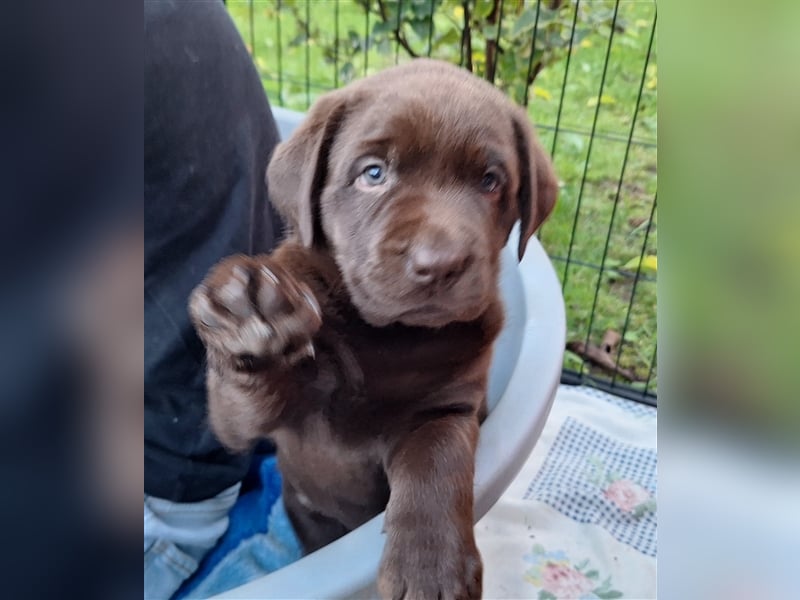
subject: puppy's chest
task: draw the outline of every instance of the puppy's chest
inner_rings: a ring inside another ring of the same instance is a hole
[[[333,452],[327,456],[335,462],[350,463],[350,450],[362,461],[368,454],[370,463],[380,456],[384,449],[432,409],[465,399],[449,397],[442,391],[464,379],[479,380],[488,363],[486,359],[494,337],[479,322],[454,324],[437,330],[403,327],[372,328],[360,322],[330,319],[314,339],[316,358],[308,361],[291,376],[298,384],[287,401],[283,420],[284,430],[303,439],[309,447],[318,445],[314,442],[324,436],[328,441],[322,447],[341,447],[344,453]],[[325,436],[318,433],[324,424]]]
[[[425,409],[425,400],[469,371],[489,349],[492,340],[488,340],[479,323],[454,324],[437,330],[396,326],[377,329],[359,324],[340,323],[331,327],[323,333],[335,358],[334,378],[358,398],[365,401],[375,410],[391,413],[397,418],[399,411]]]
[[[493,339],[477,324],[462,324],[434,331],[400,327],[377,330],[355,323],[327,323],[315,339],[316,358],[306,363],[297,374],[300,384],[297,396],[288,400],[283,425],[273,435],[279,449],[282,470],[298,491],[323,513],[335,516],[342,522],[357,524],[384,507],[388,491],[383,464],[394,443],[423,418],[427,411],[443,402],[442,390],[482,364]]]
[[[448,399],[442,390],[468,376],[472,379],[476,369],[484,369],[485,357],[490,345],[479,327],[472,324],[461,324],[435,331],[401,327],[376,330],[357,324],[348,327],[346,323],[337,326],[325,325],[315,340],[316,358],[302,366],[292,377],[300,384],[287,400],[283,422],[285,428],[314,446],[314,439],[323,437],[347,450],[353,450],[363,458],[365,446],[370,446],[370,461],[382,452],[376,446],[387,445],[416,423],[421,415],[445,403],[464,399]],[[351,462],[343,455],[337,457],[336,462]],[[326,435],[320,436],[318,427],[323,423]]]

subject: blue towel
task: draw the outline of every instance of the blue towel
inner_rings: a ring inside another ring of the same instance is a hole
[[[206,556],[193,576],[187,580],[173,597],[177,600],[185,598],[205,598],[236,587],[272,572],[297,560],[302,556],[302,549],[286,513],[281,496],[281,479],[274,456],[255,455],[250,472],[243,482],[239,498],[230,512],[229,528],[217,544]]]

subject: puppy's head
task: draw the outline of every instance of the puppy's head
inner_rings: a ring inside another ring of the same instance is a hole
[[[550,160],[538,144],[525,112],[487,83],[456,67],[433,60],[419,60],[388,70],[323,96],[312,108],[307,118],[289,140],[278,146],[267,170],[271,200],[291,225],[295,238],[305,245],[326,248],[335,257],[356,308],[367,322],[380,327],[397,321],[409,325],[433,327],[478,318],[496,293],[499,254],[516,220],[520,221],[519,259],[523,256],[528,239],[551,211],[556,200],[557,184]]]

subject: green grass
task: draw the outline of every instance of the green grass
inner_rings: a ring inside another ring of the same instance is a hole
[[[610,32],[608,26],[587,37],[572,52],[553,159],[562,185],[556,209],[539,236],[563,282],[568,321],[568,340],[590,340],[598,344],[607,328],[622,332],[631,306],[620,365],[633,371],[642,382],[633,386],[642,390],[655,355],[656,333],[656,287],[654,273],[643,274],[634,290],[633,278],[613,269],[639,257],[643,247],[656,192],[657,174],[657,96],[656,39],[645,71],[645,63],[656,6],[650,1],[621,1],[618,14],[625,23],[624,31],[614,32],[591,152],[587,158]],[[334,0],[313,0],[295,3],[302,18],[307,8],[312,26],[319,26],[320,38],[312,37],[306,45],[296,21],[285,6],[279,13],[275,0],[228,0],[229,10],[254,58],[271,103],[303,111],[323,92],[345,83],[348,76],[361,77],[396,63],[394,48],[387,54],[374,49],[353,56],[351,73],[344,73],[325,60],[324,41],[333,39],[337,29]],[[530,93],[529,114],[539,126],[539,136],[546,149],[552,149],[567,60],[561,60],[540,72]],[[350,0],[338,2],[338,37],[363,36],[367,24],[364,12]],[[645,81],[633,134],[634,140],[623,172],[623,162],[643,72]],[[656,256],[657,217],[654,213],[644,254]],[[572,241],[571,260],[600,266],[608,236],[608,251],[603,275],[595,268],[565,262]],[[579,369],[580,360],[567,352],[565,368]],[[657,376],[654,369],[649,390],[657,389]],[[399,60],[409,60],[401,49]]]

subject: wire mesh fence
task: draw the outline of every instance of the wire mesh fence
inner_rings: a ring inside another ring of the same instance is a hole
[[[319,95],[358,78],[421,55],[451,61],[492,82],[529,111],[543,144],[550,150],[561,183],[556,211],[537,234],[561,277],[567,311],[568,333],[562,381],[593,386],[655,405],[657,392],[656,330],[657,228],[657,118],[656,5],[649,0],[538,1],[518,0],[227,0],[226,4],[251,53],[272,104],[305,111]]]

